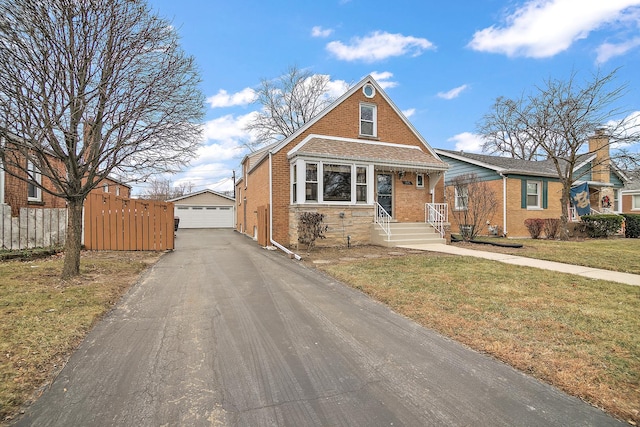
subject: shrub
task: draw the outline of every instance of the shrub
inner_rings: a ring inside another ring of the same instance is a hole
[[[324,234],[327,230],[328,226],[323,224],[324,214],[313,212],[303,212],[299,214],[298,223],[298,242],[307,245],[307,251],[309,252],[318,238],[323,239],[325,238]]]
[[[532,239],[537,239],[539,238],[544,226],[544,220],[539,218],[530,218],[523,221],[530,234]]]
[[[603,214],[601,215],[585,215],[581,217],[581,219],[585,227],[585,231],[589,237],[596,238],[607,237],[615,234],[621,227],[624,220],[624,217],[620,215]]]
[[[640,238],[640,214],[625,214],[621,215],[625,218],[625,238]]]
[[[559,233],[560,227],[560,219],[556,218],[548,218],[544,220],[544,227],[543,225],[545,235],[547,239],[555,239]]]

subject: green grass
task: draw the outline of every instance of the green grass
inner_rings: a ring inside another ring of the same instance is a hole
[[[321,268],[337,278],[359,289],[416,321],[481,351],[489,353],[524,371],[551,383],[600,407],[625,420],[640,421],[640,339],[640,288],[531,268],[513,266],[475,258],[444,256],[430,254],[325,265]]]
[[[0,424],[9,421],[21,405],[25,403],[36,389],[48,381],[56,371],[60,370],[68,357],[95,322],[118,301],[123,293],[137,280],[140,273],[159,257],[154,253],[112,253],[83,253],[80,277],[69,281],[60,280],[63,258],[59,256],[25,262],[17,261],[0,262],[0,365]]]
[[[509,243],[520,243],[525,246],[520,249],[504,249],[505,252],[533,258],[560,262],[610,270],[635,274],[640,274],[640,239],[624,239],[620,238],[604,239],[593,239],[581,241],[565,241],[534,239],[495,239],[485,238],[481,240]],[[483,250],[485,245],[474,245],[474,249]]]

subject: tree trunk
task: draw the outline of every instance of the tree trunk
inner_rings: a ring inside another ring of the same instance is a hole
[[[62,275],[63,280],[76,276],[80,274],[80,259],[82,231],[82,221],[83,205],[84,199],[79,198],[68,199],[68,223],[64,254],[65,253]]]
[[[569,239],[569,232],[568,227],[569,213],[570,185],[563,183],[562,193],[561,200],[561,208],[562,208],[559,238],[560,240],[565,241]]]

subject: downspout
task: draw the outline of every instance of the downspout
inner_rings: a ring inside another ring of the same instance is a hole
[[[269,233],[270,243],[281,250],[297,260],[301,260],[301,256],[296,254],[277,242],[273,238],[273,198],[272,175],[272,154],[273,153],[269,152],[269,229]]]
[[[501,173],[500,174],[500,175],[503,179],[503,232],[506,237],[507,235],[507,177]]]

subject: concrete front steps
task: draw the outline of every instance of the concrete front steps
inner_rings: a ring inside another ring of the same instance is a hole
[[[426,223],[390,223],[391,235],[388,241],[387,236],[378,224],[373,223],[372,226],[372,243],[377,245],[389,247],[395,247],[405,245],[446,243],[445,239],[440,237],[440,234],[430,225]]]

